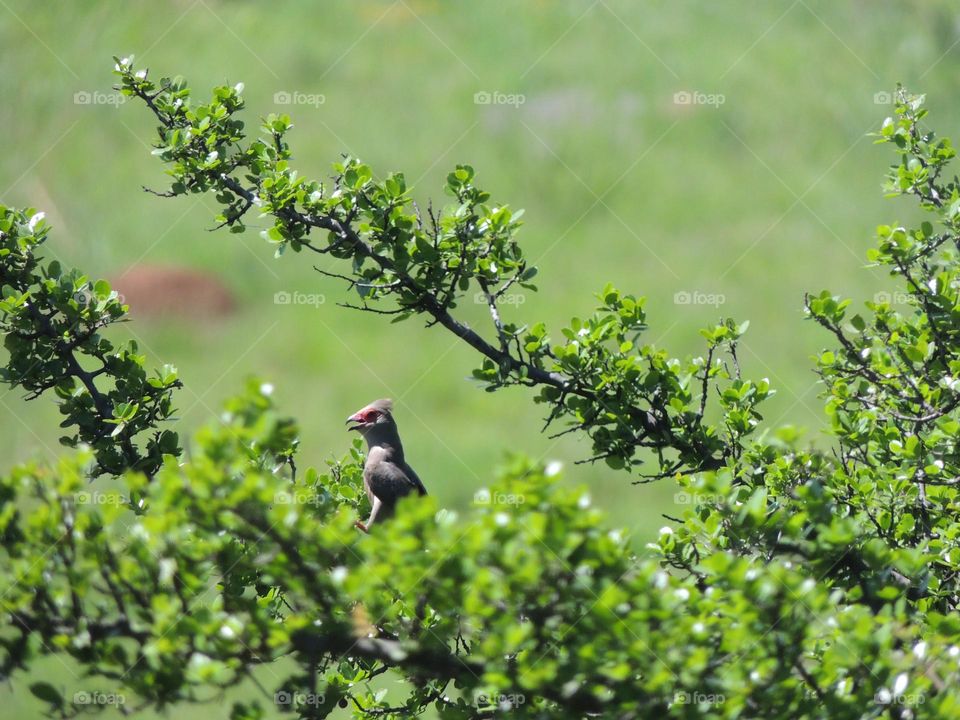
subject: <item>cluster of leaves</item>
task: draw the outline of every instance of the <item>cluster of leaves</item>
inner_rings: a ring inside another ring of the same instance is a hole
[[[447,328],[478,351],[484,359],[473,375],[491,390],[510,385],[540,386],[537,401],[548,405],[547,426],[559,419],[592,438],[593,460],[605,459],[612,468],[631,468],[654,456],[659,470],[646,476],[646,480],[717,467],[740,452],[743,438],[751,434],[760,417],[756,408],[770,393],[768,384],[743,381],[736,365],[736,343],[746,326],[726,320],[704,331],[708,346],[706,356],[681,361],[642,339],[645,323],[644,301],[607,287],[600,293],[598,313],[585,320],[574,318],[559,342],[552,342],[544,323],[510,323],[500,314],[507,293],[534,289],[535,268],[528,266],[516,238],[521,213],[491,202],[489,194],[476,186],[473,168],[462,164],[448,175],[445,190],[454,202],[436,212],[431,204],[424,214],[412,199],[402,173],[378,181],[370,167],[351,157],[335,165],[332,184],[309,180],[293,169],[287,136],[293,126],[288,115],[267,115],[258,137],[248,140],[237,114],[243,108],[242,85],[215,88],[209,103],[194,103],[182,78],[152,80],[147,70],[135,70],[131,58],[116,59],[120,92],[144,101],[159,122],[155,153],[166,163],[173,182],[164,196],[213,191],[222,207],[216,221],[242,233],[246,214],[255,208],[273,224],[263,235],[281,253],[287,248],[350,260],[350,274],[323,273],[344,279],[358,296],[356,308],[404,319],[416,315]],[[451,313],[466,296],[489,307],[492,338],[486,338]],[[716,425],[706,421],[707,404],[720,389],[722,421]],[[734,361],[732,371],[721,356]]]
[[[292,479],[278,458],[292,449],[289,421],[277,415],[263,384],[251,382],[245,394],[231,401],[222,423],[199,434],[191,463],[166,462],[151,481],[140,473],[125,476],[135,501],[106,491],[98,503],[86,500],[89,453],[81,453],[51,468],[23,466],[1,481],[3,495],[30,499],[31,513],[9,512],[2,518],[5,575],[11,579],[2,606],[13,622],[0,638],[5,672],[25,666],[39,653],[69,654],[92,675],[116,681],[143,704],[161,706],[199,699],[237,684],[262,665],[271,685],[265,701],[234,706],[234,718],[270,717],[267,707],[319,718],[347,704],[360,716],[410,717],[434,705],[448,718],[484,717],[508,711],[525,718],[596,714],[608,717],[722,715],[728,717],[766,717],[772,707],[791,717],[860,717],[865,707],[877,707],[878,682],[892,689],[924,698],[932,717],[947,717],[956,696],[937,692],[960,681],[948,624],[928,631],[922,651],[914,644],[913,629],[888,605],[877,618],[866,604],[851,604],[827,584],[812,581],[807,567],[714,551],[687,577],[666,573],[655,559],[637,559],[622,532],[609,529],[583,489],[563,489],[543,468],[515,458],[482,502],[463,515],[437,509],[430,498],[407,502],[396,519],[366,538],[353,528],[360,458],[354,456],[322,475],[312,470]],[[370,684],[389,667],[401,668],[412,685],[401,703]],[[37,683],[32,690],[64,718],[84,709],[51,683]],[[682,540],[666,529],[658,546],[668,553]],[[760,522],[765,511],[754,503],[747,514]],[[287,655],[297,660],[293,668],[273,662]],[[918,655],[926,672],[916,675]]]
[[[877,227],[878,245],[869,252],[870,260],[887,268],[902,284],[900,308],[887,297],[867,304],[868,316],[849,313],[848,302],[824,295],[808,299],[807,312],[837,338],[839,349],[819,356],[817,369],[828,390],[827,411],[837,438],[842,470],[852,480],[840,502],[869,526],[869,533],[898,556],[912,555],[917,569],[915,591],[923,597],[922,607],[945,612],[957,610],[960,593],[960,526],[956,523],[960,480],[960,313],[960,180],[940,180],[955,152],[948,138],[941,139],[920,123],[926,114],[922,97],[901,93],[894,116],[884,121],[877,142],[892,144],[901,158],[887,176],[889,194],[913,197],[931,219],[912,229],[893,224]]]
[[[597,456],[626,471],[647,448],[690,500],[689,509],[638,558],[624,532],[610,528],[582,489],[565,489],[542,467],[514,457],[493,486],[463,515],[438,509],[431,497],[405,501],[395,519],[362,536],[351,525],[365,511],[360,447],[322,472],[296,469],[297,428],[271,405],[270,386],[254,381],[228,406],[220,424],[200,431],[189,463],[168,452],[158,463],[107,466],[103,435],[55,467],[22,466],[0,480],[0,573],[10,586],[0,599],[8,625],[0,629],[0,672],[27,672],[40,654],[60,653],[151,706],[201,701],[250,677],[270,684],[263,701],[233,704],[232,717],[254,719],[285,711],[316,719],[348,707],[356,717],[412,717],[432,707],[444,718],[522,717],[935,718],[960,716],[960,623],[957,619],[958,434],[960,193],[956,181],[940,181],[952,150],[922,126],[922,99],[901,94],[878,139],[894,143],[902,161],[890,173],[891,192],[915,196],[932,219],[915,230],[883,225],[873,257],[904,287],[905,307],[867,302],[866,313],[849,315],[850,302],[825,293],[807,299],[807,312],[837,343],[816,357],[836,446],[831,454],[804,447],[789,427],[754,435],[769,384],[740,378],[735,343],[745,328],[726,320],[706,330],[707,356],[681,361],[639,341],[646,324],[643,300],[606,287],[591,318],[574,319],[555,344],[542,324],[515,326],[501,321],[496,293],[532,279],[513,238],[517,215],[489,205],[468,167],[458,168],[447,181],[457,204],[423,220],[397,174],[380,183],[355,159],[340,164],[331,190],[299,179],[288,167],[287,118],[267,118],[265,139],[242,146],[238,88],[218,88],[210,105],[192,105],[183,81],[152,81],[118,60],[123,90],[144,100],[161,120],[159,154],[173,167],[171,193],[214,191],[225,206],[220,221],[236,230],[254,205],[276,221],[267,236],[281,248],[328,253],[353,261],[349,282],[365,308],[440,324],[474,347],[485,359],[477,374],[493,389],[514,383],[536,387],[552,421],[563,417],[592,438]],[[6,276],[3,330],[14,346],[37,333],[59,301],[60,271],[45,276],[21,249]],[[450,313],[472,285],[489,301],[494,338],[489,342]],[[35,683],[32,691],[62,718],[87,711],[51,683]],[[91,467],[112,474],[116,488],[89,500]],[[3,240],[44,229],[32,213],[9,212],[20,223]],[[90,401],[74,410],[82,421],[110,425],[87,388]],[[116,380],[110,403],[131,403],[131,385]],[[391,671],[407,683],[388,692],[380,677]],[[719,397],[719,420],[706,422],[708,397]],[[386,310],[370,304],[388,296],[396,305]]]
[[[828,585],[845,609],[844,617],[856,617],[894,655],[914,655],[915,667],[899,681],[902,694],[924,699],[947,688],[932,657],[945,648],[955,664],[960,653],[955,643],[960,633],[956,612],[960,603],[960,505],[957,437],[960,432],[960,193],[957,180],[939,181],[954,154],[949,139],[939,139],[923,125],[923,98],[899,91],[895,109],[878,134],[878,143],[893,143],[901,160],[889,172],[887,187],[891,194],[915,197],[929,218],[913,228],[885,224],[877,228],[877,246],[869,251],[870,260],[888,268],[899,285],[897,292],[865,303],[865,312],[853,313],[850,302],[826,291],[806,299],[807,316],[830,332],[837,344],[816,356],[817,371],[825,386],[826,412],[836,444],[832,455],[798,449],[789,431],[762,439],[741,455],[740,462],[717,473],[680,479],[695,508],[674,535],[659,542],[668,564],[710,583],[706,559],[730,552],[765,563],[774,560],[802,565],[818,583]],[[839,633],[833,638],[831,651],[859,658],[878,681],[886,670],[872,666],[857,634]],[[823,650],[807,656],[816,665],[806,670],[822,691],[837,682],[850,685],[844,674],[828,674],[830,655]],[[888,711],[898,718],[919,710],[901,704]]]
[[[56,393],[64,419],[60,427],[75,429],[72,434],[61,437],[61,443],[72,448],[82,443],[91,447],[97,462],[91,472],[117,475],[130,468],[152,475],[160,465],[163,455],[180,453],[176,432],[156,429],[173,414],[172,391],[180,385],[175,368],[167,364],[148,377],[144,358],[133,341],[117,347],[102,335],[105,328],[124,319],[127,309],[105,280],[91,281],[77,270],[65,271],[57,260],[43,264],[35,253],[49,233],[43,213],[0,207],[0,325],[9,359],[0,372],[0,381],[25,390],[32,399],[51,389]],[[137,436],[153,431],[141,448],[136,443]]]

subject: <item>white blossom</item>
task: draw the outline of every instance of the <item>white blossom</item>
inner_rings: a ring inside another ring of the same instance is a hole
[[[896,678],[894,682],[893,689],[894,695],[901,696],[908,685],[908,677],[906,673],[901,673]]]
[[[175,573],[177,568],[177,564],[175,560],[171,558],[162,558],[159,563],[159,579],[160,583],[165,585],[171,582]]]

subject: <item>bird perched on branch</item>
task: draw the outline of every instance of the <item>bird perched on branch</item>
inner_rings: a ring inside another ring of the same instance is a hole
[[[366,532],[371,525],[391,516],[399,499],[415,491],[422,496],[428,493],[415,471],[406,463],[396,423],[392,415],[392,400],[380,399],[369,404],[349,417],[346,424],[354,423],[348,430],[357,430],[366,440],[368,451],[363,473],[365,489],[372,506],[372,511],[366,523],[358,521],[356,526]]]

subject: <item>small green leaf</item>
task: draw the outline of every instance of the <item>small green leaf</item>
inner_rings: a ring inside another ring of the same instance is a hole
[[[46,682],[35,682],[29,686],[30,692],[39,699],[57,708],[62,708],[64,705],[64,700],[60,692],[52,685]]]

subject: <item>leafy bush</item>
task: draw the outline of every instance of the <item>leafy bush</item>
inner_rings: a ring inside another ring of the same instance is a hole
[[[355,158],[342,161],[330,185],[302,178],[290,165],[289,117],[268,115],[256,140],[243,134],[241,88],[216,87],[210,103],[194,103],[184,80],[152,79],[126,59],[116,61],[122,91],[143,101],[159,122],[156,154],[170,167],[170,195],[213,191],[222,207],[219,223],[238,233],[254,209],[273,223],[265,234],[278,251],[324,253],[344,260],[343,280],[357,293],[356,308],[444,327],[476,349],[482,360],[474,374],[491,390],[525,384],[546,409],[546,423],[591,437],[592,457],[641,481],[670,478],[690,497],[689,508],[638,558],[624,532],[609,528],[584,491],[561,488],[554,473],[517,455],[463,515],[437,508],[432,497],[406,501],[395,519],[362,536],[351,525],[364,510],[360,445],[322,471],[296,469],[297,427],[273,408],[269,384],[254,381],[227,406],[222,423],[199,432],[190,461],[180,462],[175,434],[157,427],[170,416],[177,375],[169,368],[148,380],[135,347],[115,349],[102,333],[125,312],[107,285],[40,263],[35,253],[47,229],[32,211],[2,210],[3,296],[0,315],[10,357],[2,378],[36,396],[53,389],[77,435],[65,440],[80,449],[53,467],[23,465],[0,480],[0,566],[9,587],[0,600],[8,624],[0,633],[2,672],[19,680],[40,654],[62,653],[151,706],[186,703],[241,682],[266,663],[283,675],[262,702],[233,704],[233,718],[259,718],[285,710],[314,719],[346,706],[358,717],[411,717],[434,707],[441,717],[747,717],[960,717],[957,484],[960,389],[960,186],[945,175],[954,150],[925,127],[922,99],[901,92],[876,138],[900,155],[887,180],[890,194],[913,196],[930,219],[915,229],[881,225],[871,260],[888,267],[905,306],[876,301],[854,314],[849,301],[824,292],[806,299],[807,316],[827,330],[833,344],[816,357],[834,440],[828,450],[807,447],[790,429],[758,430],[769,383],[741,378],[735,348],[747,325],[725,319],[704,331],[704,356],[679,360],[644,342],[644,301],[606,286],[594,313],[551,336],[545,325],[504,319],[499,300],[514,286],[530,287],[535,275],[516,240],[519,213],[491,202],[466,165],[448,175],[449,207],[421,212],[398,173],[381,180]],[[454,315],[467,293],[479,293],[491,310],[489,339]],[[45,681],[30,688],[57,715],[91,709]],[[375,679],[391,670],[408,681],[400,699],[374,690]],[[108,474],[118,487],[90,503],[89,478]],[[134,438],[155,432],[141,449]],[[80,356],[102,364],[86,370]]]

